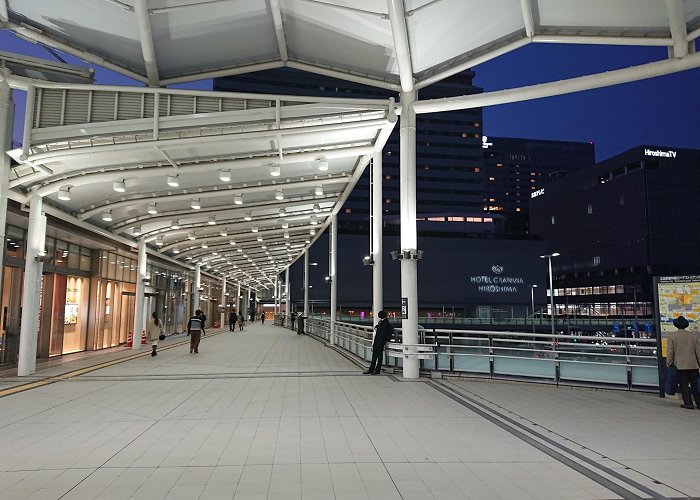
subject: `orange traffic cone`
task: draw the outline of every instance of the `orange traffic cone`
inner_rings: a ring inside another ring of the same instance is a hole
[[[144,329],[142,332],[141,340],[141,344],[143,345],[147,344],[147,339],[146,334]]]
[[[126,347],[133,347],[133,333],[130,331],[129,330],[127,338]]]

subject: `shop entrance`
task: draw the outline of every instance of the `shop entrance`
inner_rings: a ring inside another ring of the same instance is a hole
[[[122,293],[121,300],[121,308],[119,334],[119,343],[122,344],[127,342],[128,333],[133,329],[135,313],[135,302],[136,298],[134,293]],[[140,332],[134,338],[138,337],[138,341],[140,342]]]
[[[21,303],[23,282],[22,280],[23,272],[21,268],[5,266],[3,273],[2,304],[0,322],[1,326],[0,337],[0,364],[9,363],[16,363],[19,346],[19,338],[21,314]]]

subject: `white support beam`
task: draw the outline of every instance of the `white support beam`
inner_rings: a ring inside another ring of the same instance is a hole
[[[186,74],[179,76],[162,79],[160,83],[164,86],[200,80],[217,78],[242,74],[278,68],[284,66],[283,61],[272,61],[268,62],[263,62],[233,67],[225,69],[193,74]]]
[[[280,0],[269,0],[270,7],[274,25],[280,57],[283,62],[286,62],[288,58],[287,46],[283,23]]]
[[[7,3],[7,0],[0,0],[0,22],[8,22],[9,20],[9,15]]]
[[[150,25],[148,8],[145,0],[135,0],[134,6],[134,10],[137,20],[141,47],[149,86],[154,87],[158,87],[160,83],[159,73],[157,65],[155,52],[152,33]]]
[[[678,59],[672,59],[586,76],[548,83],[475,95],[469,95],[447,98],[418,101],[413,105],[415,112],[419,114],[468,109],[536,99],[594,89],[636,81],[700,67],[700,52]]]
[[[666,0],[670,31],[673,41],[673,58],[680,58],[685,57],[688,53],[688,39],[685,18],[683,0]]]
[[[700,38],[700,27],[699,27],[688,33],[688,42],[696,40],[694,39]]]
[[[119,73],[142,83],[148,83],[148,79],[132,70],[124,68],[103,58],[76,48],[52,38],[35,29],[31,29],[21,25],[11,22],[7,22],[6,27],[24,38],[32,41],[50,46],[65,53],[76,57],[84,61],[95,64]]]
[[[142,237],[138,242],[138,255],[137,266],[136,291],[134,321],[132,335],[132,349],[137,350],[141,348],[141,332],[145,330],[147,312],[144,307],[145,303],[145,283],[147,276],[147,249],[145,240]]]
[[[394,42],[394,47],[398,66],[401,85],[402,92],[411,92],[414,87],[413,71],[411,57],[410,47],[406,25],[404,4],[402,0],[387,0],[387,3],[392,34]]]
[[[349,73],[339,70],[319,66],[303,62],[289,60],[285,66],[316,74],[327,76],[338,79],[362,84],[374,87],[400,92],[402,86],[391,82],[360,75]]]
[[[535,34],[535,26],[532,8],[531,0],[521,0],[521,5],[523,16],[525,29],[527,37],[532,38]]]
[[[621,37],[589,35],[591,36],[577,35],[560,35],[543,34],[539,35],[534,35],[530,41],[537,43],[574,44],[599,45],[633,46],[658,47],[667,47],[673,44],[672,38],[666,37],[643,37],[619,36]]]

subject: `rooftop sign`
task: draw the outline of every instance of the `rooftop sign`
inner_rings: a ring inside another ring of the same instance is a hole
[[[657,157],[676,158],[677,154],[677,151],[671,150],[663,151],[665,150],[654,150],[646,148],[645,147],[644,152],[645,156]]]

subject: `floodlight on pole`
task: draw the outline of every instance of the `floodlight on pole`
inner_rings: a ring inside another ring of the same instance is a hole
[[[550,254],[540,255],[540,258],[549,260],[548,261],[549,287],[550,298],[551,316],[551,334],[555,336],[555,317],[553,279],[552,262],[552,258],[560,256],[560,253],[554,252]]]

